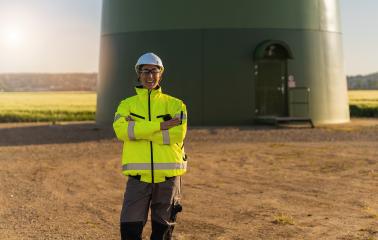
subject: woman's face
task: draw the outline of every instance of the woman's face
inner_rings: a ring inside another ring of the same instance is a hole
[[[150,90],[153,89],[158,86],[162,75],[161,70],[158,66],[152,65],[146,64],[148,65],[143,65],[138,74],[140,83],[141,83],[143,87]]]

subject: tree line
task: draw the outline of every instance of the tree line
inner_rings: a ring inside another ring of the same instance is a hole
[[[9,74],[0,74],[0,92],[9,92],[54,91],[96,91],[96,89],[98,74],[96,73],[59,73],[55,74],[41,73],[13,73]]]
[[[366,75],[347,76],[348,89],[355,90],[359,89],[364,90],[378,90],[378,72],[370,74]]]
[[[98,75],[97,73],[56,73],[52,74],[42,73],[12,73],[10,74],[0,74],[0,92],[14,92],[49,91],[96,91]],[[361,89],[365,89],[378,90],[378,72],[366,75],[347,76],[347,81],[348,89],[352,90]]]

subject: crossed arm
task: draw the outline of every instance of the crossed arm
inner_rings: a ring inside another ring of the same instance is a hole
[[[160,123],[160,130],[167,130],[173,127],[180,125],[181,121],[180,118],[176,117],[171,119],[167,121],[165,121]],[[126,121],[130,122],[131,121],[135,121],[131,116],[127,116],[126,119]]]
[[[136,141],[141,140],[148,141],[152,141],[158,144],[170,144],[179,143],[183,141],[185,137],[187,125],[186,108],[184,104],[183,104],[176,110],[177,114],[172,119],[162,122],[157,122],[142,120],[136,120],[131,117],[127,108],[119,106],[113,123],[113,127],[118,139],[124,141]]]

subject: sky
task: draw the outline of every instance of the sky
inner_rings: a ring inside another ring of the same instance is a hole
[[[347,75],[367,74],[371,73],[378,72],[378,59],[377,61],[378,52],[378,0],[340,0],[341,6],[341,20],[343,36],[343,45],[344,55],[345,71]]]
[[[100,40],[101,10],[102,0],[0,0],[0,73],[23,72],[49,72],[53,73],[68,72],[98,72]],[[343,37],[345,71],[347,75],[368,74],[378,71],[378,21],[378,0],[340,0]]]
[[[102,0],[0,0],[0,73],[8,72],[98,72],[100,37],[100,29]]]

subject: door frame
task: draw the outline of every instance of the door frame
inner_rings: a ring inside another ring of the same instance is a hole
[[[257,85],[256,81],[257,79],[259,62],[265,62],[270,60],[275,61],[281,61],[284,66],[284,70],[281,71],[283,76],[281,74],[281,81],[283,81],[284,92],[284,107],[283,112],[284,116],[289,116],[289,106],[288,99],[289,101],[288,88],[288,60],[293,59],[293,55],[290,48],[288,44],[282,41],[276,40],[266,40],[259,43],[254,50],[253,57],[253,65],[254,69],[253,70],[255,79],[254,88],[255,94],[254,92],[255,101],[254,99],[255,107],[255,116],[262,117],[264,116],[260,114],[259,115],[257,107],[258,100]],[[279,50],[280,50],[277,55],[274,54],[274,50],[277,46]],[[279,117],[277,112],[276,116],[269,116],[272,117]]]

